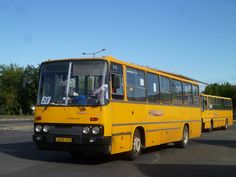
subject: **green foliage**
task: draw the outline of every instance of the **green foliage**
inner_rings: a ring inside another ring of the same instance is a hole
[[[12,64],[8,66],[4,65],[0,65],[0,114],[12,115],[25,114],[31,114],[32,112],[31,108],[30,107],[36,103],[37,90],[38,84],[38,67],[36,68],[32,66],[22,67],[19,66],[15,64]]]
[[[230,85],[227,81],[226,83],[220,84],[215,83],[213,84],[208,85],[205,89],[203,93],[206,94],[218,96],[227,97],[232,98],[234,107],[236,106],[236,91],[232,85]]]
[[[24,70],[23,72],[22,83],[20,90],[19,97],[20,95],[20,102],[23,115],[24,114],[30,114],[32,113],[32,109],[30,107],[36,103],[37,94],[38,84],[38,77],[39,69],[31,65],[28,65]]]

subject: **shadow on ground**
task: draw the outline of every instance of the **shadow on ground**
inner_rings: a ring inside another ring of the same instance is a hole
[[[231,177],[235,177],[235,170],[236,166],[213,165],[191,165],[179,164],[177,165],[173,164],[138,164],[137,167],[144,175],[152,177],[175,177],[173,176],[180,177],[207,177],[226,177],[224,176]]]
[[[119,159],[121,159],[120,155],[109,156],[93,154],[88,153],[84,155],[83,155],[79,158],[74,159],[70,154],[70,153],[62,151],[56,151],[38,150],[33,142],[20,142],[20,143],[0,144],[0,152],[3,153],[8,154],[15,157],[25,159],[40,161],[54,162],[63,163],[74,163],[90,165],[95,165],[105,163]]]
[[[193,142],[203,144],[211,145],[220,146],[232,148],[236,148],[236,140],[216,140],[196,139],[197,140],[192,140]]]
[[[75,159],[71,156],[69,152],[59,151],[57,151],[37,150],[36,145],[32,142],[21,142],[17,143],[0,144],[0,152],[3,153],[11,155],[11,156],[23,159],[26,159],[38,161],[54,162],[63,163],[73,163],[90,165],[94,165],[106,163],[119,160],[123,160],[127,162],[129,161],[124,153],[123,154],[107,155],[94,154],[90,153],[86,153],[80,157]],[[160,146],[157,146],[145,149],[143,151],[140,158],[144,158],[145,159],[150,157],[153,153],[163,151],[165,152],[166,149],[175,147],[172,145],[164,145]]]

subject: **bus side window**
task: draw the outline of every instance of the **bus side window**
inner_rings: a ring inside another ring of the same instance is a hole
[[[147,98],[148,102],[153,103],[160,103],[160,98],[159,81],[159,76],[154,74],[148,73],[146,74],[147,88]]]
[[[205,96],[204,99],[204,110],[207,110],[207,100]]]
[[[208,109],[211,110],[213,109],[213,98],[210,98],[209,96],[208,101]]]
[[[200,97],[201,101],[201,111],[202,111],[206,110],[204,108],[204,97],[202,96]]]
[[[178,105],[182,105],[183,103],[183,91],[182,82],[174,79],[171,80],[172,94],[172,98],[173,104]]]
[[[201,105],[202,111],[208,110],[207,109],[207,100],[205,96],[201,96]]]
[[[199,101],[199,87],[196,85],[192,85],[193,97],[193,102],[194,106],[198,107],[200,102]]]
[[[123,80],[123,70],[122,65],[113,63],[111,63],[111,76],[112,92],[112,98],[115,99],[119,99],[123,100],[124,98]]]
[[[192,89],[192,85],[189,83],[187,83],[183,82],[183,86],[184,96],[184,105],[191,106],[193,105],[193,98]]]
[[[127,92],[127,99],[130,101],[135,101],[142,102],[140,101],[146,102],[146,88],[145,83],[145,72],[141,70],[128,67],[126,68],[126,72],[127,86],[126,84]]]
[[[161,103],[166,104],[171,104],[172,102],[172,97],[170,83],[170,79],[166,77],[162,76],[160,76],[160,87],[161,99]]]

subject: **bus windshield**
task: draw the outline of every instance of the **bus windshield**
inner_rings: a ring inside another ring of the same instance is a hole
[[[78,61],[72,61],[54,62],[44,63],[41,67],[41,71],[37,104],[42,106],[51,105],[79,105],[84,106],[89,105],[93,106],[97,105],[103,105],[107,103],[109,99],[108,79],[107,68],[107,62],[100,60],[80,60]]]

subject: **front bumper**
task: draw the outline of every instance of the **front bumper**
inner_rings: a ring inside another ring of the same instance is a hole
[[[36,127],[38,125],[45,126],[45,125],[49,126],[49,131],[46,133],[42,131],[38,133],[38,132],[35,131],[33,136],[33,140],[36,144],[38,149],[53,150],[75,151],[88,152],[96,152],[100,153],[109,154],[110,153],[111,141],[111,136],[104,136],[104,131],[103,126],[99,125],[92,125],[70,124],[49,124],[43,123],[45,124],[37,124],[33,125]],[[97,135],[92,134],[91,131],[88,135],[83,134],[83,127],[84,127],[89,125],[90,129],[95,126],[100,127],[100,133]],[[71,141],[67,142],[60,142],[56,141],[56,138],[68,139]]]
[[[34,134],[33,136],[33,140],[36,144],[37,148],[43,150],[61,150],[66,151],[95,152],[99,153],[108,154],[110,153],[111,139],[111,137],[107,137],[101,136],[97,137],[93,136],[89,136],[77,135],[78,136],[72,135],[62,135],[50,134],[46,135],[40,134]],[[61,142],[57,142],[55,141],[56,137],[72,138],[72,142],[64,142],[66,143]]]

